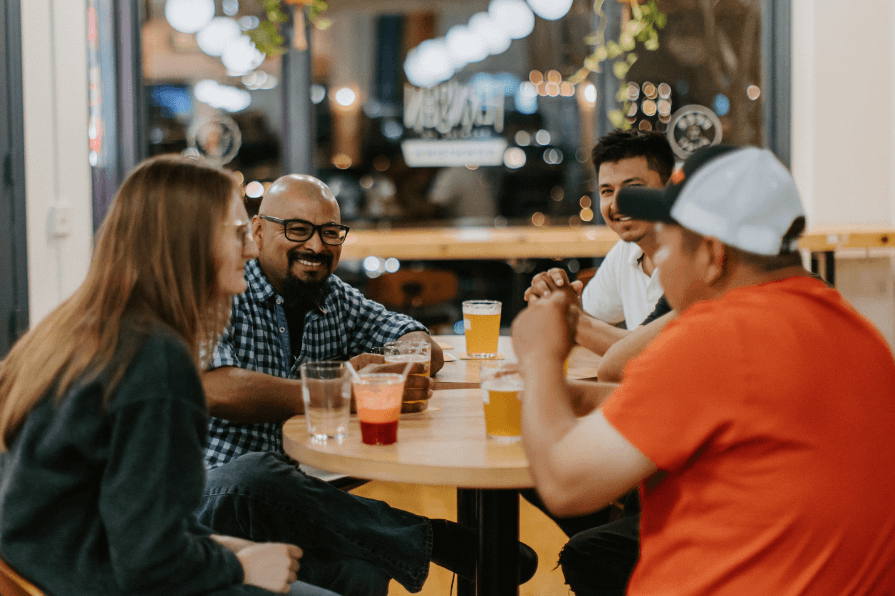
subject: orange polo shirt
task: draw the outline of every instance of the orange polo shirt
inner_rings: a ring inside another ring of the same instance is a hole
[[[831,289],[811,278],[793,278],[730,291],[720,299],[699,303],[686,311],[625,369],[625,381],[602,408],[607,420],[661,470],[642,484],[641,558],[629,585],[629,595],[739,596],[744,595],[804,596],[895,594],[895,360],[880,333]]]

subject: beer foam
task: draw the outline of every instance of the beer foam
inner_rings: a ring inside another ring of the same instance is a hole
[[[485,380],[481,385],[482,389],[494,391],[519,391],[523,390],[524,386],[523,380],[520,376],[513,374]]]
[[[463,314],[476,315],[491,315],[500,314],[500,304],[464,304],[462,308]]]

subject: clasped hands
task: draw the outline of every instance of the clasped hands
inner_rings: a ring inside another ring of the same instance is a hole
[[[524,299],[530,303],[534,301],[548,297],[557,292],[562,292],[568,295],[580,309],[581,305],[581,295],[584,285],[581,281],[571,281],[568,277],[566,271],[560,268],[553,268],[547,271],[537,274],[532,280],[531,286],[525,291]]]
[[[551,291],[547,296],[529,299],[529,305],[512,322],[512,333],[513,349],[523,369],[539,361],[548,361],[555,360],[561,363],[565,360],[574,344],[575,332],[581,312],[576,294],[569,291]]]

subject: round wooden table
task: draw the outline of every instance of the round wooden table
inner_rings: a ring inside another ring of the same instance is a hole
[[[297,461],[328,471],[369,479],[407,483],[454,486],[458,488],[458,517],[460,522],[477,528],[479,537],[476,583],[461,582],[457,589],[460,595],[476,593],[482,596],[504,596],[517,594],[519,496],[516,489],[532,487],[528,464],[521,443],[497,444],[486,437],[480,389],[436,390],[427,411],[402,415],[399,422],[397,443],[386,446],[370,446],[362,443],[358,418],[352,415],[348,437],[342,442],[318,443],[309,436],[304,416],[291,417],[283,426],[283,442],[286,453]]]
[[[443,346],[451,346],[444,350],[446,361],[444,366],[434,377],[436,382],[435,389],[477,388],[481,381],[480,371],[484,367],[495,367],[502,363],[515,361],[511,338],[507,336],[499,337],[498,352],[504,355],[504,360],[462,360],[459,355],[466,350],[464,335],[439,335],[432,338]],[[600,356],[580,346],[574,346],[569,357],[568,379],[596,379]]]

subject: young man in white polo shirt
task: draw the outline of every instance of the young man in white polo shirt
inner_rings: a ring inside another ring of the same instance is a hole
[[[671,174],[675,161],[670,145],[662,134],[637,131],[615,131],[599,140],[592,153],[593,162],[598,174],[601,213],[607,225],[620,236],[620,240],[608,253],[593,278],[583,290],[580,282],[570,282],[564,270],[557,268],[538,274],[525,294],[525,300],[543,298],[560,289],[574,293],[584,314],[580,317],[575,339],[577,343],[601,355],[616,342],[638,326],[653,310],[662,292],[653,256],[657,248],[653,223],[631,218],[618,209],[616,199],[619,189],[630,186],[663,187]],[[623,321],[628,329],[614,326]]]

